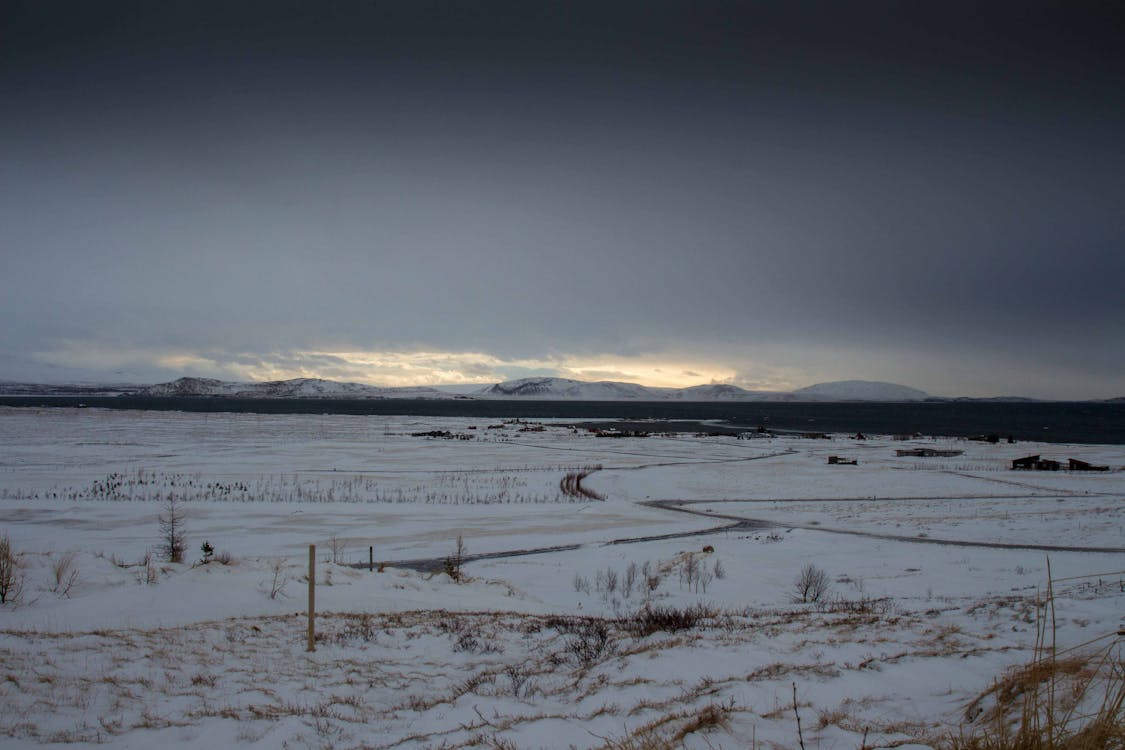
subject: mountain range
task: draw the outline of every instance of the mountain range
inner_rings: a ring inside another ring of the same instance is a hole
[[[921,401],[929,397],[925,392],[897,384],[852,380],[818,384],[790,392],[752,391],[728,384],[710,384],[679,388],[647,387],[632,383],[609,381],[588,382],[554,377],[538,377],[509,381],[488,386],[472,394],[479,398],[522,398],[542,400],[560,400],[607,401],[628,400],[657,401],[669,400],[686,401]]]
[[[143,397],[185,397],[190,396],[240,398],[322,398],[345,399],[441,399],[452,398],[452,394],[425,387],[393,388],[312,378],[299,378],[287,380],[256,382],[235,382],[206,378],[185,377],[174,381],[139,388],[132,395]]]
[[[711,384],[680,388],[650,387],[628,382],[608,381],[592,382],[553,377],[534,377],[501,382],[469,391],[422,387],[380,387],[356,383],[310,378],[260,382],[234,382],[208,378],[184,377],[174,381],[145,386],[116,384],[47,385],[23,383],[0,382],[0,394],[29,396],[94,395],[114,395],[146,397],[304,398],[363,399],[501,399],[599,401],[918,401],[929,397],[922,391],[896,384],[866,381],[843,381],[819,384],[791,392],[751,391],[727,384]]]
[[[791,391],[751,391],[729,384],[709,384],[680,388],[662,388],[617,381],[584,381],[555,377],[534,377],[512,380],[476,388],[461,386],[413,387],[384,387],[314,378],[304,378],[259,382],[238,382],[196,377],[185,377],[154,385],[81,383],[77,384],[38,384],[0,380],[0,396],[90,396],[187,397],[338,399],[475,399],[607,401],[758,402],[907,402],[930,401],[1036,401],[1021,397],[937,397],[907,386],[877,381],[849,380],[821,383]],[[1093,400],[1109,403],[1122,403],[1125,398]]]

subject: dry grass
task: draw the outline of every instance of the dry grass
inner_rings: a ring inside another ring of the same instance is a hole
[[[300,614],[228,619],[172,628],[68,633],[0,631],[6,642],[0,700],[12,706],[20,723],[0,724],[0,740],[100,742],[146,728],[197,727],[214,720],[238,722],[239,737],[261,737],[280,721],[295,744],[371,750],[405,746],[505,748],[555,722],[568,722],[588,733],[578,746],[596,745],[609,750],[663,750],[687,747],[799,747],[795,711],[804,719],[803,741],[810,750],[849,732],[854,742],[839,747],[888,747],[926,743],[942,750],[1121,750],[1121,659],[1044,648],[1035,663],[1008,673],[968,707],[973,720],[959,736],[937,738],[932,716],[918,725],[886,722],[893,699],[865,694],[832,708],[808,700],[796,705],[787,698],[793,680],[825,682],[899,663],[953,658],[1012,648],[1012,641],[994,642],[967,629],[904,612],[886,614],[866,603],[862,606],[791,607],[734,611],[664,609],[648,620],[515,613],[433,611],[325,614],[318,623],[322,646],[315,660],[304,655]],[[1051,689],[1055,744],[1018,744],[1023,705],[1041,703]],[[1051,642],[1050,621],[1041,602],[1043,642]],[[460,645],[467,635],[479,644],[471,650]],[[1116,721],[1087,721],[1100,712]],[[729,666],[714,654],[729,654]]]
[[[1011,670],[970,703],[965,712],[966,720],[979,726],[949,738],[940,746],[951,750],[1125,750],[1125,663],[1121,648],[1122,631],[1117,631],[1065,650],[1059,650],[1055,640],[1056,625],[1054,593],[1050,578],[1047,591],[1038,609],[1034,661]]]
[[[71,591],[79,579],[79,572],[76,562],[76,553],[67,551],[51,561],[51,568],[53,579],[51,591],[63,597],[69,597]]]
[[[603,738],[605,742],[597,750],[673,750],[684,747],[684,741],[689,735],[728,729],[730,716],[734,709],[733,703],[722,704],[710,703],[700,708],[668,713],[642,726],[624,737],[616,739]]]
[[[706,620],[715,618],[719,613],[712,607],[699,603],[680,609],[674,607],[648,606],[631,615],[619,619],[616,624],[635,638],[641,638],[659,632],[667,632],[671,633],[684,630],[692,630]]]

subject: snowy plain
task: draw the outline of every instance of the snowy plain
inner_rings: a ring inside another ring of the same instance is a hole
[[[601,747],[654,735],[689,748],[796,747],[800,714],[805,745],[818,748],[928,747],[972,724],[972,701],[1006,670],[1031,658],[1049,556],[1062,646],[1111,644],[1125,621],[1125,446],[1009,444],[935,438],[774,437],[750,440],[685,433],[624,438],[600,437],[557,420],[494,422],[478,419],[152,412],[0,408],[0,529],[17,552],[24,589],[18,602],[0,605],[0,747],[465,747],[538,748]],[[158,519],[171,494],[186,512],[187,563],[142,562],[160,544]],[[638,633],[631,616],[644,609],[697,607],[703,615],[691,629]],[[460,534],[472,556],[566,546],[555,551],[468,561],[459,582],[418,562],[450,555]],[[318,650],[304,651],[307,545],[317,544]],[[1034,454],[1111,466],[1105,473],[1011,471],[1011,459]],[[832,589],[817,603],[794,603],[794,579],[809,562],[827,572]],[[961,449],[957,457],[899,457],[897,448]],[[605,499],[566,493],[565,477],[588,472],[581,486]],[[199,564],[204,539],[230,561]],[[857,459],[857,465],[829,465],[830,454]],[[75,573],[60,582],[57,570],[65,557]],[[365,570],[370,547],[381,570]]]

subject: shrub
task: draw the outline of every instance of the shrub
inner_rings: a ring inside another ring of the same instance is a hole
[[[346,547],[346,543],[339,536],[334,534],[329,537],[328,544],[331,551],[331,562],[338,565],[341,561],[341,557]]]
[[[644,637],[657,632],[673,632],[694,629],[702,620],[716,616],[716,610],[701,604],[696,604],[683,609],[677,609],[673,607],[645,607],[634,614],[621,619],[618,624],[624,630],[634,637]]]
[[[827,572],[811,563],[807,563],[794,581],[794,591],[791,597],[791,601],[800,603],[820,601],[829,591],[831,587],[831,580]]]
[[[166,501],[163,512],[158,517],[161,543],[160,552],[165,561],[175,563],[182,563],[186,549],[185,525],[186,517],[182,502],[175,495],[170,493]]]
[[[700,565],[694,553],[689,552],[680,560],[679,572],[681,584],[685,583],[690,591],[696,583],[700,570]]]
[[[528,684],[531,674],[520,665],[516,664],[512,664],[507,666],[504,671],[510,681],[511,693],[513,698],[519,698],[527,693],[531,685]]]
[[[467,548],[463,541],[463,537],[459,534],[457,538],[454,552],[445,558],[443,565],[443,570],[450,579],[457,583],[463,582],[462,567]]]
[[[377,632],[377,625],[374,615],[367,613],[363,613],[356,615],[346,615],[343,620],[341,628],[331,639],[339,645],[350,645],[358,642],[369,643],[376,640]]]
[[[606,622],[599,620],[582,620],[566,643],[566,650],[581,666],[589,666],[602,658],[602,656],[612,651],[609,627]]]
[[[269,589],[269,597],[272,601],[280,596],[285,597],[284,589],[290,578],[287,567],[283,558],[276,558],[270,562],[271,579]]]
[[[7,533],[0,535],[0,603],[8,603],[18,601],[22,595],[24,578],[16,554],[13,550]]]
[[[145,584],[150,585],[157,583],[158,579],[158,569],[151,549],[147,549],[144,557],[141,563],[144,569],[144,580]]]
[[[622,583],[622,594],[624,598],[628,599],[631,595],[633,591],[637,586],[637,581],[639,573],[639,569],[635,562],[630,562],[625,571]]]
[[[79,576],[79,571],[75,564],[76,556],[74,552],[65,552],[52,562],[52,570],[54,581],[51,591],[62,596],[68,597]]]

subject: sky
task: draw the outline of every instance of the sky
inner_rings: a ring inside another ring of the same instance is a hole
[[[1125,396],[1125,16],[1114,3],[804,2],[292,2],[0,1],[0,379],[155,382],[191,375],[243,380],[319,377],[394,386],[492,382],[537,374],[679,387],[715,381],[774,391],[847,378],[898,382],[936,394],[1080,399]]]

